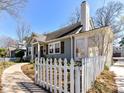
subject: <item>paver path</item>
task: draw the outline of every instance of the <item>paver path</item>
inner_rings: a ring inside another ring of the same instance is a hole
[[[122,61],[115,63],[110,69],[110,71],[113,71],[116,75],[115,80],[116,78],[116,83],[118,87],[118,93],[124,93],[124,61]]]
[[[34,84],[31,80],[32,79],[30,79],[22,72],[21,67],[23,65],[27,63],[20,63],[15,65],[14,65],[8,68],[3,72],[2,79],[2,87],[3,85],[2,93],[48,93],[46,92]]]

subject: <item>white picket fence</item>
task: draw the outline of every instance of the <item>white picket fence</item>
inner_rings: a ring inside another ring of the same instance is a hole
[[[101,56],[97,56],[99,57],[87,58],[82,59],[81,65],[79,66],[72,58],[70,62],[68,62],[65,58],[64,60],[60,59],[59,60],[55,59],[47,59],[41,58],[40,60],[38,59],[35,60],[35,83],[44,88],[48,90],[53,93],[87,93],[85,92],[89,90],[87,89],[90,89],[94,82],[97,76],[104,70],[105,58],[106,57]]]

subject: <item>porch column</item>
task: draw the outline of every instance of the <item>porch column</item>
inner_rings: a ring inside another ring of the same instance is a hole
[[[71,58],[73,58],[73,49],[74,51],[73,46],[73,37],[71,35]]]
[[[31,49],[31,60],[34,60],[34,48],[32,44]]]
[[[40,58],[40,44],[38,42],[38,58]]]

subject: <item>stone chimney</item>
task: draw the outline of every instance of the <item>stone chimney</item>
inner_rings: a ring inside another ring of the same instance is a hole
[[[90,19],[89,6],[87,2],[85,1],[83,1],[81,5],[81,23],[83,27],[83,31],[88,31],[90,28]]]

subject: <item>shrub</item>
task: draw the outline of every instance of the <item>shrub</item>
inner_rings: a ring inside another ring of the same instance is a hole
[[[25,53],[24,54],[24,50],[16,50],[15,55],[16,57],[20,58],[20,61],[23,61],[23,57]]]
[[[0,48],[0,57],[6,57],[7,54],[6,49],[2,48]]]

